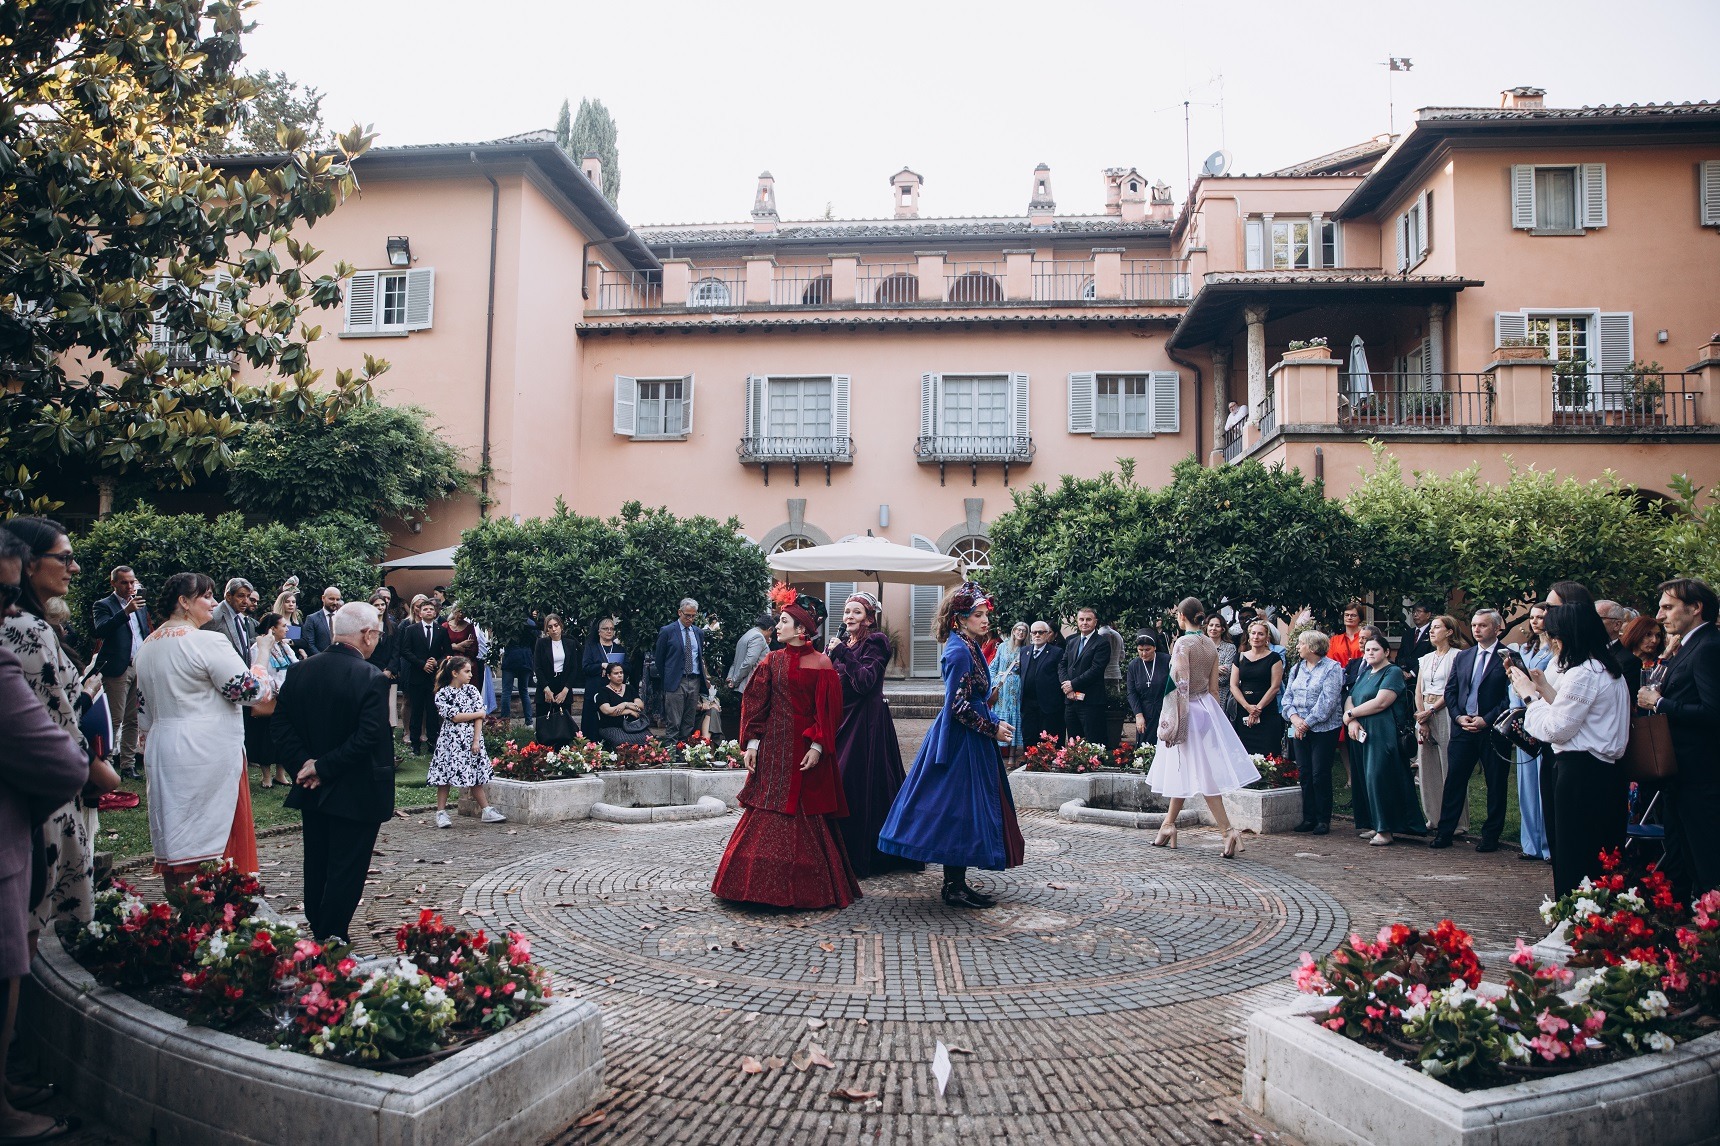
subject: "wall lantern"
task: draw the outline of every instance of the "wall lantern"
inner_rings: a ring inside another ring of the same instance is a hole
[[[880,528],[889,528],[890,522],[890,507],[886,504],[879,505],[879,524]]]
[[[386,247],[389,265],[397,267],[406,267],[410,265],[412,258],[408,236],[388,236]]]

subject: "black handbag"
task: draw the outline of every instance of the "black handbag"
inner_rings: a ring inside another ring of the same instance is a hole
[[[621,727],[623,732],[630,735],[648,732],[649,726],[648,718],[641,716],[624,718]]]
[[[539,743],[550,745],[564,745],[572,742],[576,735],[576,731],[573,720],[565,706],[545,704],[541,707],[535,729],[535,740]]]
[[[1525,724],[1526,709],[1511,709],[1498,721],[1493,730],[1494,735],[1509,746],[1523,751],[1532,756],[1539,756],[1545,747],[1544,743],[1527,732]]]

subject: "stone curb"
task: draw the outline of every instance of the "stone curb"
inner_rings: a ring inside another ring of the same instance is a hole
[[[713,818],[726,815],[729,809],[724,801],[712,796],[702,796],[693,804],[640,807],[620,806],[599,802],[591,806],[590,815],[593,819],[616,823],[656,823]]]

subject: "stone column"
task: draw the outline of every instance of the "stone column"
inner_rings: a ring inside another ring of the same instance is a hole
[[[1032,301],[1032,268],[1035,252],[1033,248],[1023,249],[1004,249],[1006,266],[1004,288],[1006,301]]]
[[[1101,300],[1116,300],[1122,298],[1121,256],[1127,248],[1093,248],[1095,298]]]
[[[765,305],[774,302],[773,291],[774,269],[776,265],[774,257],[770,255],[749,255],[743,257],[746,273],[744,302],[749,305]]]
[[[919,284],[919,298],[921,302],[944,301],[947,296],[945,278],[945,269],[946,251],[917,251],[913,253],[917,261],[917,273]]]
[[[689,299],[693,268],[691,259],[681,258],[667,258],[662,260],[663,266],[663,276],[662,280],[663,294],[662,301],[665,306],[687,307]]]
[[[1445,320],[1449,307],[1444,303],[1433,303],[1428,306],[1428,335],[1430,350],[1429,361],[1426,367],[1429,373],[1437,377],[1445,373]],[[1444,388],[1442,379],[1431,388],[1439,389]]]
[[[1266,344],[1264,327],[1269,309],[1264,305],[1249,305],[1244,308],[1246,331],[1248,425],[1258,432],[1259,407],[1266,395]]]
[[[1229,376],[1231,361],[1231,351],[1229,346],[1216,344],[1211,348],[1213,401],[1212,410],[1213,465],[1224,465],[1223,442],[1230,398]]]
[[[836,303],[853,303],[857,301],[858,280],[857,275],[858,255],[850,253],[831,253],[829,257],[831,262],[832,286],[832,301]]]

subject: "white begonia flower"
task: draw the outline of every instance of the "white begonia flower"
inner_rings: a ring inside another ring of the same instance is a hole
[[[98,921],[92,920],[85,928],[86,935],[91,939],[100,940],[107,932],[106,927]]]
[[[1544,898],[1540,906],[1540,914],[1544,922],[1549,925],[1553,923],[1555,916],[1555,905],[1552,900],[1548,898]]]
[[[1518,1031],[1509,1036],[1506,1043],[1506,1048],[1511,1057],[1523,1061],[1529,1061],[1532,1057],[1529,1040]]]
[[[1673,1050],[1676,1044],[1672,1038],[1662,1032],[1653,1032],[1646,1036],[1644,1041],[1650,1050],[1663,1053]]]
[[[1425,1003],[1416,1003],[1402,1010],[1402,1018],[1406,1023],[1419,1021],[1427,1014],[1427,1008]]]
[[[353,1028],[362,1028],[368,1025],[370,1021],[365,1005],[361,1002],[355,1002],[350,1013],[350,1020]]]
[[[441,987],[433,985],[424,991],[423,998],[426,1005],[433,1007],[439,1007],[447,998],[447,994]]]
[[[1585,891],[1593,890],[1594,885],[1590,877],[1586,875],[1580,880],[1577,890]]]
[[[1643,965],[1640,961],[1632,958],[1625,958],[1619,965],[1627,971],[1635,971],[1641,968]]]
[[[1667,997],[1660,990],[1649,990],[1639,1002],[1645,1013],[1651,1017],[1659,1017],[1667,1013],[1668,1007]]]
[[[1578,1003],[1587,1000],[1594,989],[1600,984],[1602,977],[1600,973],[1594,973],[1576,980],[1565,995],[1571,1002]]]
[[[227,954],[228,946],[223,932],[215,932],[208,937],[209,953],[217,959],[224,959]]]
[[[1578,899],[1575,905],[1576,912],[1580,915],[1601,914],[1601,908],[1593,899],[1583,897]]]

